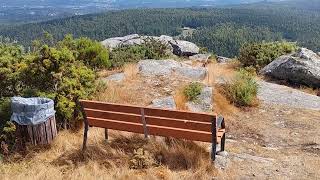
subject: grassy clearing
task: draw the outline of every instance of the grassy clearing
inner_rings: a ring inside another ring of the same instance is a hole
[[[210,162],[209,154],[206,150],[206,145],[200,146],[193,142],[152,137],[148,142],[141,136],[121,132],[121,134],[117,132],[111,131],[110,134],[111,139],[109,144],[106,144],[103,139],[103,130],[95,128],[91,128],[89,134],[89,142],[88,151],[84,154],[80,151],[82,140],[82,132],[72,133],[65,131],[60,133],[58,137],[50,147],[43,147],[29,150],[26,156],[16,155],[10,158],[7,163],[0,164],[0,171],[2,179],[28,179],[42,179],[106,179],[178,179],[209,178],[217,174]],[[141,148],[147,150],[156,163],[152,167],[142,170],[138,170],[130,169],[129,166],[135,150]]]
[[[196,142],[184,141],[158,137],[153,137],[148,141],[137,135],[133,135],[129,133],[110,131],[110,140],[109,144],[105,144],[103,130],[96,128],[90,128],[89,135],[88,151],[84,154],[80,151],[82,143],[82,132],[78,132],[72,133],[69,131],[60,132],[54,143],[49,147],[45,147],[34,149],[29,149],[25,156],[17,155],[11,156],[6,163],[0,165],[0,173],[4,179],[56,179],[54,180],[63,179],[210,179],[218,174],[217,170],[212,166],[208,149],[209,144]],[[148,93],[153,92],[157,92],[161,93],[161,87],[150,87],[145,82],[143,78],[139,76],[136,64],[127,64],[121,69],[112,72],[125,72],[125,80],[121,83],[116,83],[108,82],[106,88],[96,95],[95,100],[126,104],[147,105],[151,102],[153,96]],[[216,90],[214,97],[218,101],[215,107],[218,113],[224,114],[228,111],[231,115],[234,110],[232,105]],[[185,104],[187,99],[183,92],[184,88],[187,84],[182,82],[175,91],[174,96],[178,109],[186,110]],[[214,66],[210,72],[212,76],[210,82],[215,82],[215,78],[233,72],[234,65],[226,65],[218,71],[220,66]],[[149,164],[146,169],[139,169],[140,166],[132,166],[132,161],[138,161],[138,165],[145,163],[151,157],[154,163]],[[149,154],[147,158],[145,154],[140,155],[135,153],[141,149]],[[104,72],[104,75],[109,75],[109,72]]]

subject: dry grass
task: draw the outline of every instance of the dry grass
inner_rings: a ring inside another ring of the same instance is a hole
[[[126,104],[141,105],[145,105],[149,103],[150,103],[150,99],[146,98],[141,95],[141,91],[138,89],[134,88],[135,86],[134,82],[130,81],[132,82],[131,86],[129,82],[126,82],[126,84],[112,83],[114,82],[108,82],[107,87],[104,91],[96,95],[95,100],[107,102],[116,103]]]
[[[115,103],[127,104],[144,105],[148,104],[151,101],[147,98],[143,98],[143,96],[141,96],[141,88],[140,90],[138,86],[139,84],[141,79],[138,75],[138,69],[137,64],[126,64],[123,68],[122,72],[123,71],[125,75],[125,80],[121,83],[113,82],[111,81],[107,82],[107,85],[105,90],[95,95],[95,100],[108,102]]]
[[[104,132],[101,129],[91,128],[89,132],[89,138],[88,149],[86,153],[81,153],[82,133],[61,132],[51,147],[32,149],[29,150],[27,155],[22,157],[18,155],[10,158],[6,163],[0,164],[1,179],[7,180],[8,179],[26,180],[33,179],[37,180],[50,179],[60,180],[61,179],[182,179],[207,178],[216,175],[216,171],[212,167],[210,162],[209,153],[205,150],[205,146],[200,146],[193,142],[171,140],[151,137],[149,141],[145,140],[142,136],[132,135],[128,133],[121,135],[117,132],[110,131],[110,143],[106,144],[103,139]],[[134,150],[140,148],[147,149],[158,163],[149,169],[137,170],[130,169],[128,163]]]
[[[235,70],[236,69],[239,67],[239,63],[236,61],[232,62],[234,63],[223,64],[219,64],[215,62],[210,63],[207,65],[208,71],[207,77],[205,78],[204,83],[211,86],[214,86],[219,79],[223,79],[228,80],[232,78],[234,76]]]
[[[219,81],[230,81],[233,77],[235,75],[235,71],[239,66],[239,64],[236,60],[235,62],[227,64],[219,64],[215,62],[213,62],[207,65],[208,71],[207,77],[206,78],[204,82],[206,85],[214,87],[214,92],[213,101],[215,102],[214,107],[214,109],[215,113],[224,115],[225,117],[229,117],[233,115],[238,112],[238,110],[232,103],[231,105],[229,101],[223,93],[219,84]]]
[[[177,109],[180,110],[187,110],[186,103],[187,103],[187,99],[184,94],[185,85],[183,85],[179,87],[176,91],[174,95],[174,97]]]
[[[131,63],[127,64],[125,64],[123,68],[123,71],[125,75],[125,77],[127,81],[134,80],[136,79],[139,71],[138,68],[137,64]]]

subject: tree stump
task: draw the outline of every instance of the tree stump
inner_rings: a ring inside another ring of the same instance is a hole
[[[16,134],[19,144],[24,148],[26,147],[26,143],[31,143],[36,146],[37,145],[46,145],[51,144],[51,143],[57,135],[56,121],[54,116],[50,118],[45,122],[40,124],[34,125],[22,125],[16,124]]]

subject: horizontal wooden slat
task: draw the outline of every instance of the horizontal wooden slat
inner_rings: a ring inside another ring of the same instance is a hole
[[[194,141],[211,142],[211,137],[212,139],[211,133],[199,131],[185,130],[184,129],[172,128],[167,127],[167,128],[160,126],[150,126],[152,125],[148,126],[149,132],[152,135],[167,137],[171,137],[181,139],[191,140]]]
[[[143,134],[144,133],[142,124],[132,123],[124,122],[113,120],[102,119],[94,118],[90,118],[89,116],[88,121],[89,125],[91,126],[104,128],[116,130],[131,132]]]
[[[141,115],[125,113],[118,112],[114,112],[98,110],[90,109],[86,108],[84,109],[87,116],[88,117],[104,119],[108,119],[121,121],[128,122],[137,123],[141,123]]]
[[[207,132],[211,132],[211,123],[200,122],[185,120],[178,119],[166,118],[160,117],[146,116],[146,121],[148,125],[153,125],[160,126],[177,128],[189,130],[194,130]]]
[[[152,125],[163,126],[177,128],[195,130],[209,132],[211,132],[211,123],[207,122],[197,122],[195,121],[176,119],[159,117],[147,116],[145,116],[147,124]],[[116,112],[105,111],[86,108],[84,109],[87,115],[87,117],[91,117],[95,118],[106,119],[116,120],[120,121],[138,123],[142,123],[141,116],[141,115],[132,114],[117,112]]]
[[[180,119],[196,121],[203,122],[211,122],[211,119],[214,118],[213,115],[208,114],[196,113],[180,111],[175,111],[159,109],[147,108],[145,110],[145,114],[148,116],[167,117],[166,118]]]
[[[144,108],[145,112],[145,115],[150,116],[166,117],[167,118],[179,119],[196,121],[205,122],[211,122],[211,117],[215,118],[215,115],[206,113],[197,113],[185,111],[171,110],[167,110],[155,108],[150,108],[138,106],[126,105],[117,104],[94,101],[82,100],[80,101],[84,108],[85,108],[101,110],[107,111],[124,112],[122,113],[140,114],[141,112],[141,108]]]
[[[197,141],[211,142],[211,121],[216,119],[215,115],[203,113],[195,113],[183,111],[167,110],[152,108],[148,108],[136,106],[115,104],[92,101],[81,101],[83,107],[87,116],[89,125],[92,126],[123,131],[125,131],[143,134],[144,133],[141,116],[141,108],[143,108],[146,120],[148,131],[150,135],[178,138]],[[225,129],[219,129],[217,132],[217,141],[220,142],[223,135],[225,133]]]
[[[141,114],[141,107],[135,106],[123,105],[113,104],[101,102],[94,101],[80,100],[81,103],[84,108],[94,109],[108,111],[122,112],[126,113],[137,114]]]
[[[200,131],[188,130],[183,129],[166,127],[160,126],[151,125],[147,125],[149,135],[154,135],[168,137],[178,138],[190,140],[207,142],[211,142],[211,133],[207,132]],[[104,128],[117,130],[131,132],[143,134],[144,133],[142,124],[133,123],[117,121],[115,120],[102,119],[94,118],[88,118],[89,125],[92,126]]]

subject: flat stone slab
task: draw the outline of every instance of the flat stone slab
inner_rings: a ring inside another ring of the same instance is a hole
[[[207,69],[203,67],[193,67],[189,65],[173,60],[143,60],[138,63],[140,75],[141,74],[145,76],[169,76],[175,73],[184,77],[194,80],[202,80],[206,77],[207,73]]]
[[[103,81],[109,81],[120,82],[124,80],[125,78],[125,74],[123,73],[118,73],[111,75],[103,79]]]
[[[303,92],[286,86],[276,84],[263,81],[259,80],[261,81],[258,81],[259,86],[258,97],[261,100],[265,103],[270,104],[283,105],[298,108],[316,110],[320,110],[320,97]]]

